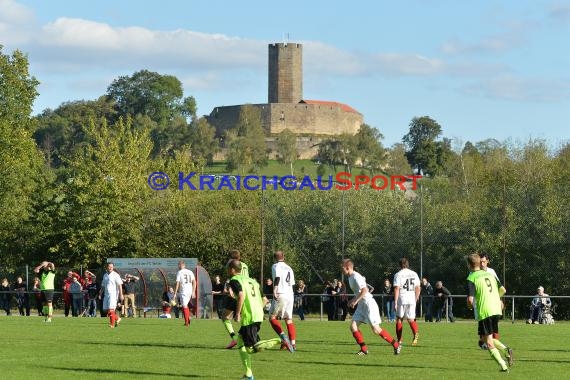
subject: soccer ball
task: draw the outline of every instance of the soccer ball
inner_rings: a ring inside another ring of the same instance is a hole
[[[176,302],[174,299],[170,301],[170,305],[173,307],[175,307],[177,303]]]

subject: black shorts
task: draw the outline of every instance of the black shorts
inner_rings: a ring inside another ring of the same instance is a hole
[[[44,302],[49,303],[53,302],[54,294],[54,290],[41,290],[42,300]]]
[[[244,342],[244,347],[253,347],[260,339],[258,334],[261,327],[261,322],[256,322],[250,325],[240,327],[239,333],[242,338]]]
[[[237,306],[237,300],[230,296],[226,296],[225,304],[224,308],[227,310],[230,310],[234,312],[235,313]]]
[[[478,334],[481,335],[486,336],[491,335],[495,333],[499,334],[498,324],[500,316],[499,315],[495,315],[479,321],[478,324]]]

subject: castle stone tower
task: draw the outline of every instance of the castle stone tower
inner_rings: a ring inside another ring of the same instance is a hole
[[[293,43],[277,43],[268,45],[268,103],[299,103],[302,99],[302,45]]]

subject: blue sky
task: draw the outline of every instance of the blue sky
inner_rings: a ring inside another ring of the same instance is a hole
[[[546,139],[553,148],[570,141],[570,1],[517,0],[468,2],[447,0],[367,1],[341,2],[314,0],[279,2],[264,1],[178,0],[155,2],[100,0],[96,2],[52,0],[0,0],[0,42],[6,54],[17,48],[28,54],[32,74],[41,82],[34,112],[56,107],[65,101],[98,98],[115,78],[143,69],[174,75],[183,82],[185,94],[196,97],[199,115],[209,114],[214,106],[267,102],[267,44],[288,40],[304,44],[304,99],[345,102],[362,113],[366,123],[379,129],[385,137],[383,142],[387,147],[402,140],[413,117],[428,115],[441,124],[444,137],[453,138],[458,143],[494,138],[500,141],[524,142],[532,138]]]

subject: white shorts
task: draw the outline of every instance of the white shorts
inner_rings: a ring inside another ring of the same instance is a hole
[[[404,304],[406,305],[399,304],[396,308],[396,316],[401,319],[405,319],[412,320],[416,319],[416,305],[415,303],[413,304]]]
[[[181,304],[179,306],[183,308],[186,307],[188,307],[188,305],[191,299],[191,293],[179,293],[179,299],[181,300]]]
[[[363,299],[359,301],[355,312],[352,317],[353,321],[365,323],[372,325],[378,325],[381,323],[381,319],[379,310],[378,305],[372,297],[367,299]]]
[[[103,310],[115,310],[117,307],[118,300],[118,296],[117,294],[114,294],[110,295],[105,295],[104,299],[103,300]]]
[[[294,296],[290,295],[291,296],[280,294],[278,300],[273,299],[271,306],[270,314],[278,318],[283,319],[293,319],[293,314]]]

